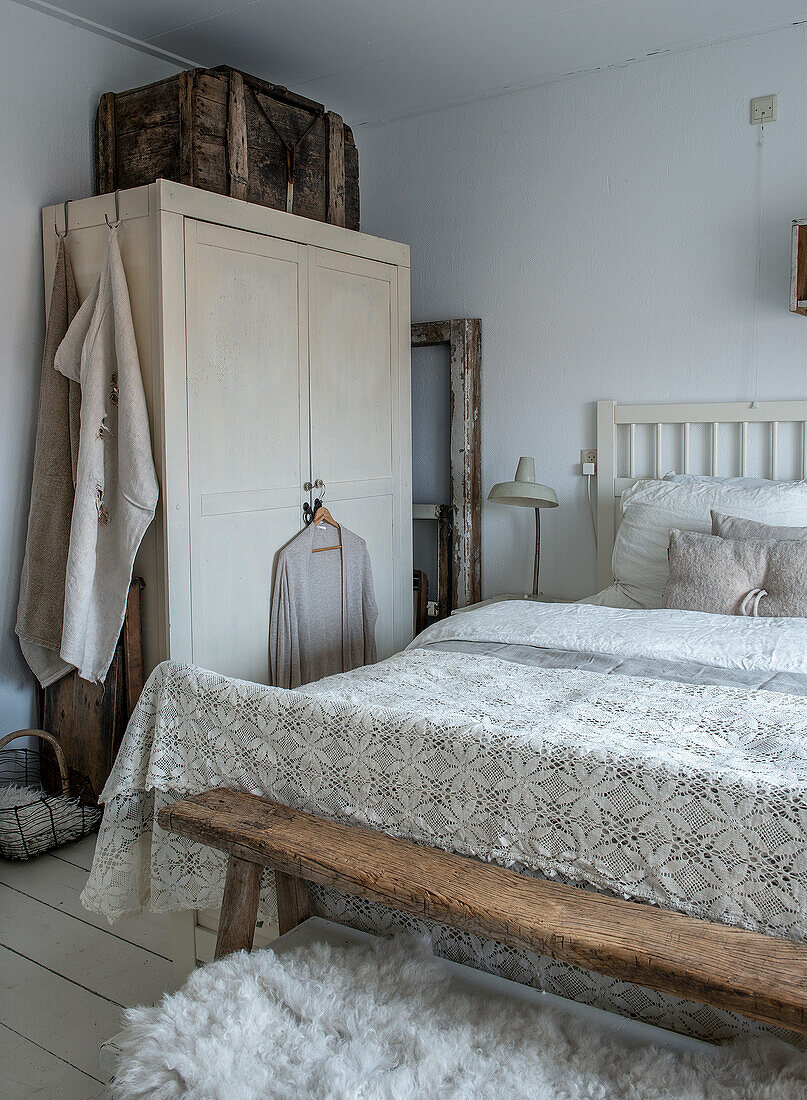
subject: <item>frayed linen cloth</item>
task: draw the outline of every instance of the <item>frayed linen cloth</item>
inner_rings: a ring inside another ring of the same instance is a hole
[[[47,687],[71,670],[72,666],[60,658],[65,600],[65,583],[79,444],[80,389],[76,380],[69,380],[54,368],[54,359],[58,348],[79,307],[73,271],[64,242],[60,237],[49,307],[42,367],[33,472],[25,551],[20,583],[16,630],[25,659],[42,686]]]
[[[501,995],[482,995],[451,982],[448,968],[433,956],[427,941],[404,936],[363,945],[336,945],[320,941],[282,951],[239,952],[195,971],[183,988],[155,1007],[127,1009],[112,1093],[116,1100],[283,1100],[300,1097],[316,1100],[665,1100],[794,1100],[807,1094],[807,1056],[783,1044],[761,1040],[681,1051],[621,1037],[601,1018],[582,1019],[549,1000],[531,1003]]]
[[[87,680],[101,683],[109,669],[124,619],[135,554],[156,510],[158,487],[152,454],[148,418],[128,292],[116,228],[111,228],[100,277],[82,305],[56,353],[55,366],[66,378],[81,384],[81,424],[76,485],[67,562],[61,656]]]

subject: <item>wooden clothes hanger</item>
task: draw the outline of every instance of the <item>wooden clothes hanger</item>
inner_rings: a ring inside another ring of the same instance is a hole
[[[314,513],[312,520],[312,526],[316,527],[321,523],[325,523],[333,527],[339,532],[340,538],[340,543],[334,546],[318,547],[312,547],[312,553],[317,553],[335,550],[342,552],[341,537],[341,528],[338,522],[335,521],[327,508],[320,504]]]

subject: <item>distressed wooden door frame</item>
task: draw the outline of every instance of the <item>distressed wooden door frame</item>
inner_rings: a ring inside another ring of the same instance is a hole
[[[452,608],[467,606],[481,600],[481,434],[480,411],[481,371],[481,320],[477,318],[462,318],[444,321],[414,323],[411,327],[412,348],[448,345],[450,357],[450,460],[451,504],[453,517],[452,540]]]

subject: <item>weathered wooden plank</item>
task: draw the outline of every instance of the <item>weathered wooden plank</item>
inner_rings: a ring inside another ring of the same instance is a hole
[[[240,72],[234,71],[230,74],[227,116],[227,148],[229,183],[229,193],[233,198],[243,199],[247,198],[248,164],[246,121],[243,78]]]
[[[177,82],[173,77],[153,84],[114,95],[115,106],[114,129],[117,136],[141,130],[144,128],[171,125],[176,129],[179,124],[179,106],[177,90]]]
[[[179,74],[180,167],[180,182],[193,186],[197,186],[197,178],[195,148],[196,120],[195,85],[195,70],[185,70]]]
[[[328,160],[327,198],[328,204],[327,219],[331,224],[345,226],[345,151],[344,126],[342,118],[333,112],[327,112]]]
[[[437,607],[436,621],[450,616],[453,605],[453,593],[454,587],[452,578],[453,572],[453,508],[449,505],[439,505],[437,521]]]
[[[179,151],[179,127],[177,122],[117,135],[116,142],[117,151],[116,184],[121,190],[141,185],[144,179],[149,177],[179,180],[180,170]]]
[[[420,634],[428,624],[428,578],[426,573],[420,570],[413,570],[413,585],[415,596],[415,635]]]
[[[180,801],[159,811],[162,827],[290,875],[452,925],[489,938],[636,983],[807,1033],[807,946],[528,876],[358,827],[340,824],[241,792],[214,789]]]
[[[451,408],[451,492],[453,511],[452,547],[453,551],[452,586],[452,606],[457,609],[481,600],[481,423],[480,410],[481,388],[481,321],[466,318],[451,321],[450,332]]]
[[[299,924],[311,915],[310,901],[307,883],[304,880],[286,875],[281,872],[275,872],[275,880],[277,904],[279,934],[282,935]]]
[[[80,678],[76,672],[70,672],[45,690],[43,706],[43,728],[57,737],[71,769],[86,779],[95,798],[99,796],[113,763],[113,742],[125,724],[122,684],[122,654],[119,646],[115,652],[110,668],[103,684],[94,684]],[[50,782],[51,766],[47,753],[43,758],[43,774]]]
[[[346,183],[345,224],[347,228],[358,230],[360,226],[360,194],[359,171],[359,158],[353,135],[349,126],[345,125],[344,129],[345,143],[345,177]]]
[[[791,289],[791,311],[807,316],[807,223],[793,222]]]
[[[116,132],[115,109],[115,93],[105,93],[100,99],[96,119],[96,188],[98,194],[104,194],[115,190],[115,146]]]
[[[127,598],[127,610],[120,641],[103,684],[95,684],[81,678],[73,670],[43,691],[42,728],[57,736],[70,767],[88,781],[94,798],[98,798],[110,772],[128,720],[143,687],[143,666],[140,611],[140,578],[131,582]],[[44,771],[46,778],[50,773],[50,762],[46,756]]]
[[[230,93],[230,75],[237,70],[225,70],[221,72],[196,70],[196,78],[197,96],[205,98],[220,108],[222,112],[227,110]]]
[[[127,597],[127,606],[122,632],[122,643],[125,684],[125,716],[127,723],[135,707],[142,691],[144,682],[144,671],[142,647],[141,614],[141,594],[144,584],[142,578],[135,578],[130,585]],[[113,761],[124,732],[123,723],[113,739]]]
[[[451,321],[440,321],[438,322],[420,322],[411,324],[411,347],[419,347],[436,346],[450,343]]]
[[[247,74],[243,74],[246,82],[264,95],[273,97],[282,103],[286,103],[311,113],[320,114],[324,112],[324,105],[318,102],[291,91],[284,86],[276,85],[257,77]],[[219,73],[226,74],[231,71],[228,66],[217,66],[207,71],[214,74]]]
[[[258,911],[262,865],[253,861],[247,861],[231,854],[228,862],[215,956],[219,958],[234,951],[251,950]]]

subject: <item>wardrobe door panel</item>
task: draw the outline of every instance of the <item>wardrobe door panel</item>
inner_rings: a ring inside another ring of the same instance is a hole
[[[408,301],[405,313],[407,320],[406,362],[401,362],[399,272],[396,266],[312,247],[309,251],[309,321],[312,476],[326,481],[326,500],[336,519],[366,540],[371,558],[379,617],[376,635],[379,657],[387,656],[411,639],[411,493],[410,489],[411,445],[402,428],[408,432],[408,414],[402,418],[402,394],[408,403]]]
[[[187,364],[192,603],[192,661],[226,674],[268,681],[269,594],[276,553],[300,527],[303,482],[309,478],[308,370],[305,248],[294,243],[190,220],[186,224]]]
[[[397,269],[388,265],[318,250],[311,273],[311,393],[312,462],[316,477],[327,469],[329,482],[365,482],[369,479],[390,478],[393,472],[393,386],[396,364],[393,360],[393,309]]]
[[[194,556],[198,563],[195,585],[195,607],[202,609],[206,627],[203,638],[194,632],[194,661],[223,674],[262,683],[269,683],[269,629],[275,550],[291,539],[301,529],[300,504],[291,508],[222,513],[204,518],[198,545],[194,545]],[[262,548],[262,552],[250,552],[250,548]]]

